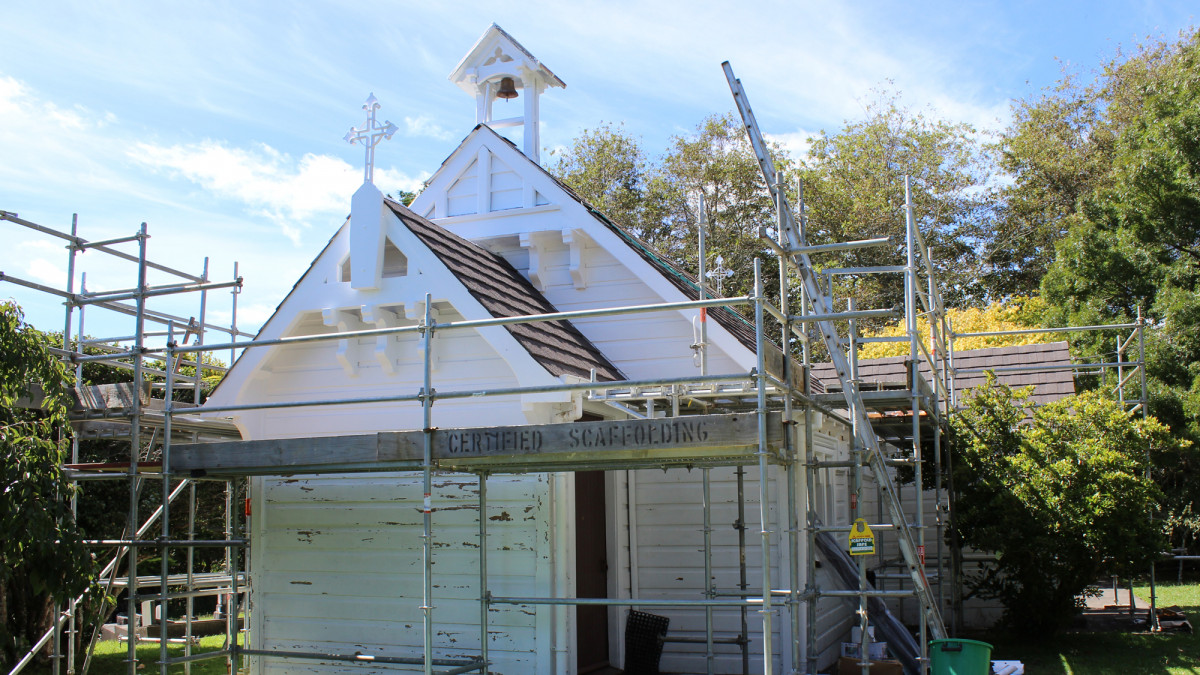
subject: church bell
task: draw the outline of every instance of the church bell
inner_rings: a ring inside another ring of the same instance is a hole
[[[513,78],[509,77],[505,77],[501,79],[499,89],[496,94],[497,97],[503,99],[510,100],[518,97],[518,93],[515,88],[515,84]]]

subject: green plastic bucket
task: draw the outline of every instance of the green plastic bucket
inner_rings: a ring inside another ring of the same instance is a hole
[[[929,654],[932,675],[989,675],[992,645],[980,641],[965,639],[942,639],[929,642]]]

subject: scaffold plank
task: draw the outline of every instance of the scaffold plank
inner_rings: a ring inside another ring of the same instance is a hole
[[[566,469],[576,465],[609,465],[615,469],[627,465],[653,465],[657,462],[709,461],[751,456],[758,450],[758,425],[754,414],[718,414],[663,418],[515,426],[437,429],[433,431],[433,458],[437,468],[469,471],[538,470]],[[420,469],[425,432],[416,430],[357,435],[175,445],[170,458],[171,471],[207,475],[262,475],[296,473],[330,473]],[[768,424],[768,446],[777,447],[783,442],[784,426],[781,413],[770,413]]]

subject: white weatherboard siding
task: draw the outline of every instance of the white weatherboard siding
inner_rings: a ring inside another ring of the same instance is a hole
[[[256,648],[296,651],[420,656],[423,643],[422,596],[421,475],[388,473],[319,477],[252,479],[253,514],[251,521],[252,627]],[[348,340],[345,346],[355,374],[350,376],[336,358],[340,343],[322,342],[276,348],[242,392],[244,399],[270,402],[327,400],[415,393],[421,389],[422,344],[416,335],[393,337],[397,376],[385,373],[375,356],[376,339]],[[439,657],[473,655],[479,652],[478,485],[474,476],[438,475],[434,492],[435,653]],[[554,570],[553,514],[547,505],[552,489],[545,474],[492,477],[489,481],[489,586],[496,595],[538,596],[563,591]],[[241,422],[253,438],[289,438],[422,428],[422,409],[417,402],[291,408],[244,414]],[[551,607],[495,607],[490,612],[489,648],[498,673],[553,673],[556,626],[554,617],[564,613]],[[434,387],[442,392],[518,386],[518,379],[490,343],[473,330],[443,333],[434,340]],[[518,396],[437,401],[432,412],[435,426],[497,426],[529,423]],[[258,657],[255,673],[372,671],[359,664]],[[461,320],[461,316],[444,306],[440,314],[443,321]],[[317,333],[312,320],[295,324]]]
[[[670,311],[624,316],[576,320],[575,325],[616,365],[632,377],[684,377],[699,374],[690,345],[696,342],[690,317],[699,313]],[[562,263],[552,268],[544,295],[561,311],[642,305],[676,300],[664,299],[610,254],[600,249],[590,255],[588,289],[580,291],[574,288],[566,269],[568,250],[561,248],[549,252],[550,259]],[[727,374],[748,372],[749,368],[738,366],[718,345],[709,347],[709,373]],[[714,332],[724,330],[710,321],[710,330]]]
[[[374,355],[375,339],[347,340],[357,374],[348,378],[336,357],[338,342],[321,342],[282,347],[265,362],[271,377],[262,377],[252,384],[246,398],[268,402],[331,400],[394,395],[414,395],[420,391],[424,382],[413,378],[423,370],[422,339],[414,333],[391,338],[396,341],[397,369],[404,377],[386,376]],[[419,429],[423,427],[421,405],[416,401],[365,405],[290,408],[264,411],[253,417],[261,425],[254,438],[277,438],[358,434],[407,429]],[[474,331],[457,330],[437,334],[432,345],[437,367],[433,373],[434,387],[442,392],[519,386],[516,378],[487,342]],[[516,396],[443,401],[433,405],[435,426],[501,426],[527,423]],[[462,320],[460,316],[449,314],[444,321]]]
[[[422,596],[421,477],[413,474],[374,474],[352,477],[255,479],[253,529],[254,626],[258,647],[266,649],[392,655],[420,655],[423,642]],[[434,489],[435,657],[462,657],[479,653],[478,482],[473,476],[437,476]],[[547,592],[542,582],[552,563],[546,523],[549,488],[545,475],[491,477],[488,482],[489,586],[494,594],[528,596]],[[488,639],[494,672],[527,673],[537,672],[538,613],[549,609],[497,605],[490,609]],[[357,664],[307,661],[303,672],[376,672]],[[259,658],[262,673],[298,672],[298,660]]]
[[[633,556],[636,566],[631,596],[648,598],[701,599],[704,591],[703,528],[703,480],[701,470],[674,469],[633,471]],[[719,593],[737,593],[740,579],[737,522],[737,480],[735,467],[712,468],[710,476],[714,584]],[[786,474],[781,467],[772,467],[769,481],[772,587],[786,589],[789,579],[786,528]],[[747,591],[754,596],[762,591],[762,575],[758,467],[747,466],[743,482],[745,510]],[[850,602],[838,599],[818,602],[818,652],[823,655],[822,666],[836,659],[838,644],[844,640],[855,611]],[[705,644],[666,643],[662,665],[664,672],[705,672]],[[648,608],[643,609],[670,619],[669,637],[703,638],[705,634],[704,609]],[[777,598],[773,626],[776,669],[791,665],[791,621],[783,598]],[[826,506],[819,507],[820,514],[839,522],[845,519],[845,477],[831,477],[833,487],[821,484],[817,494]],[[747,611],[752,672],[762,671],[762,617],[753,607]],[[741,650],[737,645],[715,645],[717,673],[741,673]],[[733,637],[740,631],[740,612],[736,609],[714,609],[714,628],[716,636]],[[819,431],[814,434],[814,446],[827,459],[836,456],[839,440]],[[834,588],[832,574],[824,569],[818,570],[821,587]],[[620,565],[628,566],[629,550],[622,547]],[[800,573],[803,580],[803,539],[801,543]],[[803,523],[803,503],[798,516]]]
[[[645,470],[636,472],[635,483],[636,552],[638,565],[636,597],[698,600],[704,598],[702,479],[700,470],[673,469],[669,471]],[[733,526],[737,519],[737,502],[735,468],[724,467],[711,470],[713,566],[714,583],[719,593],[737,593],[739,581],[737,533]],[[745,485],[746,544],[748,592],[757,595],[762,589],[758,468],[754,466],[746,468]],[[667,672],[705,672],[704,644],[666,643],[661,669]],[[702,638],[705,634],[704,609],[650,608],[643,610],[671,618],[668,636]],[[775,491],[786,489],[778,471],[772,471],[772,584],[782,588],[779,563],[781,552]],[[755,608],[747,610],[747,619],[751,635],[750,655],[752,672],[762,672],[761,617]],[[733,637],[740,629],[739,611],[725,608],[714,610],[714,627],[718,636]],[[718,655],[717,673],[741,673],[740,649],[735,645],[718,645],[715,650]],[[778,622],[773,633],[778,644]]]
[[[576,319],[571,322],[606,355],[609,360],[631,378],[682,377],[700,374],[691,345],[698,341],[692,317],[698,317],[699,311],[671,311]],[[554,237],[545,237],[540,242],[538,257],[540,270],[538,276],[544,287],[543,294],[560,312],[644,305],[681,300],[674,297],[665,298],[605,249],[593,245],[588,248],[586,269],[587,287],[582,289],[576,288],[570,273],[570,248]],[[708,372],[712,374],[747,374],[753,365],[753,355],[738,344],[744,364],[740,365],[726,350],[727,345],[713,343],[710,338]],[[504,237],[487,241],[487,248],[504,257],[523,275],[530,276],[528,250],[516,246],[516,237]],[[709,330],[712,335],[725,330],[710,319]]]

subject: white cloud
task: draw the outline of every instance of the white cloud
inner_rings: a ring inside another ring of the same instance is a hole
[[[66,277],[66,272],[64,267],[60,264],[56,264],[49,260],[44,258],[35,258],[28,261],[25,268],[26,274],[33,280],[52,287],[58,287],[62,285]]]
[[[60,182],[78,185],[85,182],[113,183],[113,175],[95,158],[104,156],[110,149],[107,139],[97,137],[96,130],[114,122],[116,118],[110,113],[96,113],[80,105],[64,108],[40,96],[24,82],[9,76],[0,75],[0,148],[4,149],[5,161],[0,164],[0,183],[17,195],[24,195],[53,183]]]
[[[38,120],[43,126],[42,131],[43,136],[49,130],[44,127],[46,122],[59,131],[79,131],[99,128],[115,122],[117,118],[112,112],[97,113],[81,105],[75,105],[68,108],[61,107],[53,102],[39,99],[27,85],[17,79],[7,76],[0,76],[0,115],[7,117],[20,117],[26,120]]]
[[[5,114],[10,114],[20,109],[24,101],[29,95],[28,88],[19,81],[14,78],[3,75],[0,79],[0,113]]]
[[[799,161],[806,155],[813,139],[817,134],[813,132],[798,129],[797,131],[778,134],[764,134],[767,141],[780,144],[787,153],[795,160]]]
[[[264,303],[245,303],[239,305],[237,310],[238,326],[238,331],[254,332],[271,317],[276,309],[275,305]],[[227,310],[212,310],[209,315],[209,320],[219,325],[229,326],[233,312]]]
[[[438,124],[430,117],[425,115],[415,117],[407,116],[404,118],[405,130],[406,135],[412,137],[425,137],[440,140],[451,140],[453,135]]]
[[[297,159],[264,144],[248,149],[231,147],[221,142],[208,140],[200,143],[165,146],[139,142],[129,153],[130,158],[145,165],[191,181],[217,197],[239,201],[273,222],[295,243],[299,243],[301,232],[311,227],[315,220],[326,220],[329,215],[345,214],[349,209],[349,199],[361,181],[361,171],[338,157],[308,153]],[[387,186],[394,184],[412,190],[422,182],[393,171],[377,169],[377,183]]]

